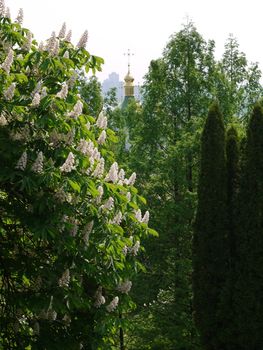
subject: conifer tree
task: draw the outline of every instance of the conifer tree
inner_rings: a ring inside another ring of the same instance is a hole
[[[193,284],[195,321],[200,333],[202,343],[205,349],[210,350],[217,350],[223,348],[220,343],[221,330],[224,326],[222,317],[219,311],[222,288],[225,284],[228,256],[226,224],[227,192],[226,169],[225,142],[225,132],[221,113],[218,105],[215,101],[210,108],[202,136],[201,153],[201,163],[198,193],[198,202],[193,247]]]
[[[263,268],[263,163],[262,159],[263,149],[263,109],[258,103],[254,108],[248,127],[247,134],[247,140],[244,157],[239,202],[239,214],[237,251],[238,255],[237,266],[236,270],[238,273],[235,294],[235,312],[236,316],[239,346],[240,349],[254,350],[262,348],[263,316],[263,276],[262,272]]]

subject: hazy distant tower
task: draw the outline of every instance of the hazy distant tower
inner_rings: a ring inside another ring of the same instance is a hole
[[[122,103],[122,109],[126,108],[130,99],[134,99],[134,79],[131,74],[130,71],[130,56],[133,55],[129,52],[131,51],[129,49],[127,54],[126,54],[128,57],[128,72],[125,77],[124,80],[125,81],[124,86],[124,99]]]

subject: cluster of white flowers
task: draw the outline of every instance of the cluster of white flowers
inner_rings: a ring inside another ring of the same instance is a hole
[[[83,230],[83,240],[86,245],[88,244],[90,235],[92,231],[94,223],[93,219],[92,221],[91,221],[85,225],[84,229]]]
[[[71,317],[67,314],[66,313],[62,319],[62,321],[64,321],[67,326],[69,326],[71,322]]]
[[[149,211],[146,211],[144,215],[144,217],[143,217],[141,222],[143,223],[148,224],[150,215],[149,216]]]
[[[92,175],[97,178],[101,178],[103,176],[104,172],[105,161],[104,158],[100,158],[99,162],[98,162],[94,171],[93,171]]]
[[[14,81],[13,83],[11,83],[7,89],[7,90],[4,91],[4,98],[8,101],[12,100],[13,97],[15,92],[16,84]]]
[[[18,161],[16,167],[16,169],[23,170],[21,171],[25,170],[27,163],[27,153],[25,150],[22,155]]]
[[[75,169],[75,158],[73,153],[71,152],[70,152],[66,160],[62,166],[60,168],[61,171],[64,172],[68,173]]]
[[[38,173],[42,173],[43,171],[43,154],[41,150],[38,154],[36,159],[31,169],[32,169],[33,172]]]
[[[75,45],[79,48],[85,48],[87,43],[88,37],[88,32],[89,31],[85,30],[80,39],[77,45]]]
[[[135,217],[140,223],[144,223],[148,224],[149,220],[149,211],[146,211],[143,217],[142,216],[141,210],[139,208],[136,212],[135,210]]]
[[[5,5],[4,0],[0,0],[0,16],[4,16],[5,14]]]
[[[110,304],[106,306],[107,311],[110,312],[114,311],[118,305],[119,301],[119,299],[117,295],[111,302]]]
[[[97,141],[99,145],[100,144],[104,144],[106,140],[107,135],[105,130],[103,130],[100,135]]]
[[[69,30],[65,38],[65,41],[70,42],[71,42],[72,32],[73,31]]]
[[[41,97],[39,93],[37,91],[34,95],[32,102],[32,107],[38,107],[40,103]]]
[[[131,249],[130,251],[132,255],[136,256],[138,253],[140,246],[140,242],[138,241],[136,241],[134,245]]]
[[[42,99],[47,96],[47,87],[43,87],[41,91],[40,98]]]
[[[70,236],[75,237],[77,235],[78,229],[78,220],[71,220],[74,222],[71,222],[72,226],[71,230],[70,231]]]
[[[11,21],[11,14],[10,9],[11,8],[7,7],[5,13],[5,17],[10,19]]]
[[[56,94],[56,97],[63,99],[67,99],[66,98],[68,94],[68,86],[66,82],[63,82],[61,90]]]
[[[70,279],[70,273],[69,269],[66,269],[63,273],[61,277],[58,282],[59,287],[64,287],[62,288],[69,287]]]
[[[127,293],[131,290],[132,284],[132,282],[128,280],[124,281],[124,282],[119,284],[117,288],[118,291],[122,293],[129,294]]]
[[[57,40],[55,32],[53,31],[50,38],[48,40],[46,49],[52,56],[56,56],[58,54],[59,50],[59,40]]]
[[[66,33],[66,23],[64,22],[59,32],[58,36],[61,40],[62,39],[65,37]]]
[[[119,173],[118,174],[119,181],[118,184],[122,185],[124,180],[125,180],[125,173],[124,169],[120,169]]]
[[[55,321],[57,317],[57,312],[54,310],[50,308],[47,312],[47,319],[51,321]]]
[[[95,300],[94,305],[97,309],[98,308],[102,305],[105,304],[105,298],[102,294],[102,287],[100,286],[97,290],[94,296]]]
[[[90,156],[90,157],[93,156],[94,152],[94,145],[92,141],[91,140],[87,141],[85,139],[81,139],[78,145],[77,150],[81,152],[82,154]]]
[[[112,183],[117,183],[118,179],[119,179],[118,174],[118,163],[116,162],[114,162],[111,166],[109,171],[105,178],[105,181],[114,182]]]
[[[78,100],[74,107],[73,108],[73,109],[68,115],[73,118],[76,119],[77,119],[78,116],[82,114],[83,104],[80,100]]]
[[[107,201],[101,206],[101,209],[109,210],[109,211],[113,209],[114,205],[114,199],[111,197],[109,197]]]
[[[69,54],[68,50],[66,50],[63,55],[63,58],[65,58],[69,59]]]
[[[23,10],[24,9],[20,8],[16,19],[16,22],[20,24],[21,25],[22,25],[24,17]]]
[[[125,257],[127,255],[128,249],[127,245],[125,245],[122,250],[122,251]]]
[[[26,40],[23,45],[22,48],[27,51],[30,51],[32,44],[32,34],[30,31],[27,33]]]
[[[131,200],[131,193],[129,192],[127,192],[126,197],[129,203]]]
[[[120,225],[122,221],[123,216],[121,212],[122,211],[118,211],[118,212],[112,220],[110,220],[111,225],[112,224],[115,224]]]
[[[142,220],[142,214],[140,209],[139,208],[136,212],[135,210],[135,217],[140,223]]]
[[[14,53],[12,49],[10,47],[8,53],[8,54],[4,62],[2,63],[1,68],[8,74],[10,73],[10,69],[12,65],[14,57]]]
[[[128,180],[127,184],[131,186],[133,186],[135,182],[136,178],[136,174],[134,171]]]
[[[8,122],[6,118],[2,113],[0,116],[0,126],[5,126],[9,123]]]
[[[73,88],[78,77],[78,76],[77,72],[73,70],[72,73],[72,74],[69,79],[68,82],[68,87],[72,89]]]
[[[96,125],[98,128],[105,129],[107,128],[107,116],[105,116],[103,112],[101,112],[98,117],[97,122],[96,120]]]
[[[61,203],[62,203],[66,202],[71,203],[72,199],[72,195],[69,193],[64,191],[63,188],[59,188],[56,192],[55,194],[55,198]]]
[[[104,193],[103,187],[100,185],[98,188],[98,192],[99,192],[98,196],[96,198],[96,203],[99,204],[100,204]]]

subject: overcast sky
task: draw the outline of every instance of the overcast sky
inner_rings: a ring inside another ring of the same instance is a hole
[[[31,30],[38,41],[48,38],[53,30],[58,31],[64,21],[73,32],[73,40],[75,44],[86,28],[89,33],[89,40],[87,48],[90,53],[103,57],[105,61],[103,72],[96,74],[101,81],[114,71],[119,73],[121,80],[127,71],[127,58],[123,55],[129,48],[134,54],[131,60],[131,69],[137,83],[141,83],[151,60],[160,57],[170,35],[180,30],[188,17],[192,20],[200,33],[205,39],[214,39],[216,43],[216,54],[218,58],[222,54],[225,41],[231,32],[237,38],[240,44],[240,49],[245,52],[249,61],[258,62],[263,70],[263,43],[262,36],[263,32],[262,23],[263,4],[262,0],[222,0],[218,1],[212,0],[88,0],[5,0],[6,5],[10,7],[12,18],[15,18],[20,7],[24,8],[24,26]]]

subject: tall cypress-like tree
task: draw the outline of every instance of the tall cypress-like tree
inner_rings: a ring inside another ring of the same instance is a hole
[[[243,167],[239,200],[239,214],[237,251],[238,255],[237,266],[237,280],[235,294],[235,311],[237,322],[239,348],[249,350],[262,349],[263,319],[263,236],[263,136],[263,109],[258,103],[254,109],[248,126],[247,135],[247,141],[243,163]]]
[[[227,192],[226,169],[225,142],[225,131],[222,116],[218,105],[215,101],[210,108],[202,136],[201,153],[201,163],[198,194],[198,204],[195,225],[195,229],[193,247],[193,278],[194,308],[196,324],[199,330],[203,345],[206,350],[220,350],[224,349],[220,341],[224,321],[222,315],[219,311],[222,289],[225,284],[228,261],[227,222]]]

